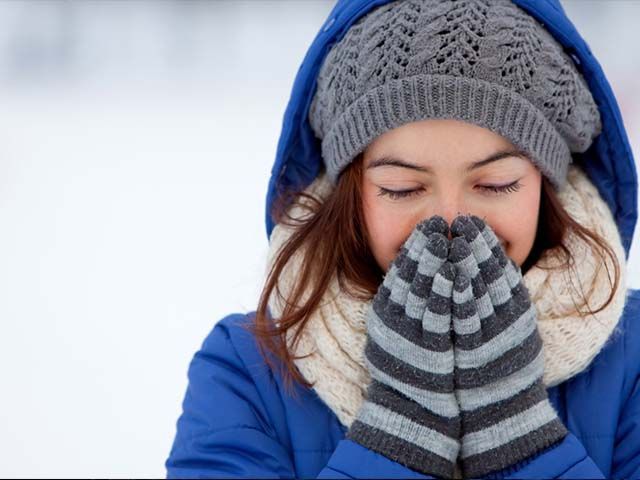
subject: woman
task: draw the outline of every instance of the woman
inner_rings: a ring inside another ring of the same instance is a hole
[[[189,366],[189,382],[174,444],[166,464],[169,477],[210,476],[234,477],[569,478],[640,477],[640,293],[626,289],[625,265],[637,216],[637,180],[635,167],[616,102],[599,65],[556,1],[351,0],[338,2],[299,69],[286,116],[267,198],[267,227],[270,238],[269,273],[256,313],[230,315],[217,323]]]

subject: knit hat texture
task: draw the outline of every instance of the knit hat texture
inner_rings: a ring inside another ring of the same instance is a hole
[[[407,123],[427,119],[460,119],[488,129],[502,136],[528,155],[530,159],[558,190],[564,186],[572,152],[584,152],[602,130],[598,108],[584,79],[571,58],[540,23],[509,0],[397,0],[376,8],[355,22],[327,54],[320,69],[308,119],[317,138],[321,140],[322,157],[330,180],[335,183],[340,172],[380,134]]]

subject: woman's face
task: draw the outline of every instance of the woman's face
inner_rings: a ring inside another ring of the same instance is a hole
[[[536,236],[541,190],[541,173],[514,145],[503,137],[487,129],[462,121],[447,119],[430,119],[402,125],[379,136],[363,151],[363,205],[366,224],[370,237],[372,251],[380,267],[386,272],[402,245],[419,222],[434,215],[441,215],[450,224],[459,214],[472,214],[481,218],[493,229],[509,257],[521,267],[531,250]]]

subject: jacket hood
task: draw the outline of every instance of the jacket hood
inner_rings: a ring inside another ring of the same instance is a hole
[[[637,219],[638,185],[635,163],[617,101],[602,68],[585,41],[567,16],[558,0],[511,0],[542,24],[571,57],[587,83],[600,111],[603,130],[585,153],[572,153],[574,162],[581,166],[609,207],[616,222],[627,260]],[[338,0],[304,57],[294,81],[291,95],[284,116],[274,164],[272,168],[266,199],[266,217],[267,237],[271,236],[274,224],[270,211],[279,194],[289,189],[304,189],[319,175],[322,164],[320,140],[315,137],[308,120],[309,109],[316,86],[316,78],[324,59],[330,48],[342,38],[353,23],[373,9],[393,0]]]

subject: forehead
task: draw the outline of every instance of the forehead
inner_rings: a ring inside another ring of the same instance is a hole
[[[467,153],[480,153],[485,150],[505,149],[509,147],[516,148],[510,141],[489,129],[467,122],[451,119],[429,119],[409,123],[387,131],[374,139],[367,147],[365,151],[365,160],[371,155],[391,153],[389,148],[399,154],[404,152],[408,153],[414,150],[442,152],[450,152],[456,156]]]
[[[411,170],[432,174],[439,170],[455,170],[465,174],[490,166],[505,168],[517,168],[520,172],[524,166],[536,170],[527,153],[519,149],[506,139],[488,129],[470,123],[454,120],[428,120],[403,125],[378,137],[364,151],[364,168],[368,171],[406,171]]]

